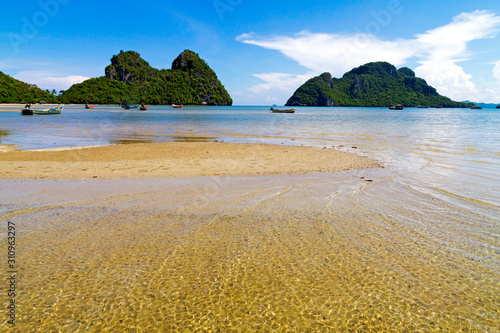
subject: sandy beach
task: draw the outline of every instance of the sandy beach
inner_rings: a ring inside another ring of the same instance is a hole
[[[0,151],[0,178],[63,178],[70,179],[93,178],[111,179],[131,178],[180,177],[226,175],[304,174],[308,173],[333,172],[378,167],[377,163],[370,159],[330,148],[326,149],[307,147],[256,144],[184,142],[174,142],[170,143],[153,143],[126,145],[118,145],[73,149],[64,149],[29,151],[14,150],[6,145]]]
[[[26,104],[4,103],[6,104],[0,104],[0,112],[17,112],[15,111],[21,112],[22,109],[24,109]],[[32,103],[31,106],[32,108],[41,109],[51,108],[52,107],[57,106],[57,104],[46,104]]]

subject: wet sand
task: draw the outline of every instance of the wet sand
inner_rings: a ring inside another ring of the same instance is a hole
[[[370,159],[353,154],[332,149],[325,149],[306,147],[253,144],[186,142],[175,142],[171,143],[151,143],[127,145],[117,145],[76,149],[62,149],[34,151],[17,151],[6,145],[0,152],[0,178],[65,178],[69,179],[96,178],[110,179],[123,178],[188,177],[195,176],[240,175],[291,174],[334,172],[378,167],[377,163]]]

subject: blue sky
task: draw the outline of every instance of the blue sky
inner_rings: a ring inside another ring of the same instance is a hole
[[[308,1],[213,0],[155,1],[122,1],[118,2],[62,0],[26,1],[20,4],[4,1],[0,6],[0,71],[29,83],[33,83],[45,89],[66,89],[72,84],[90,77],[102,76],[112,56],[120,51],[135,50],[155,68],[170,68],[173,60],[186,48],[197,52],[216,72],[237,105],[256,105],[283,104],[300,85],[313,76],[328,72],[338,78],[352,68],[371,61],[388,61],[399,67],[408,66],[445,95],[455,100],[500,103],[500,4],[499,0],[465,1],[408,0]]]

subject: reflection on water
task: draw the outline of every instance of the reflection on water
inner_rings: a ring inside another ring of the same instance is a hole
[[[6,136],[10,135],[10,132],[6,130],[0,130],[0,142],[2,142],[2,138]]]
[[[500,116],[497,110],[429,109],[409,109],[402,111],[366,108],[298,108],[294,115],[269,114],[267,107],[197,108],[187,107],[181,111],[156,107],[147,112],[125,112],[111,107],[91,112],[69,110],[57,118],[9,116],[1,112],[0,128],[12,132],[2,140],[25,148],[118,143],[141,141],[216,140],[331,147],[377,158],[385,169],[306,176],[227,177],[81,182],[71,181],[43,182],[2,181],[0,192],[4,207],[2,221],[14,220],[22,232],[22,288],[17,301],[30,311],[19,311],[19,331],[43,330],[84,331],[234,331],[359,332],[382,331],[407,332],[495,332],[500,330],[500,290],[498,274],[500,267],[500,151]]]
[[[133,136],[133,135],[126,138],[118,139],[114,139],[110,140],[110,144],[127,144],[146,143],[150,143],[154,142],[150,139],[146,139],[140,136]]]
[[[211,142],[215,140],[215,138],[214,137],[200,136],[186,136],[174,135],[173,138],[175,142]]]

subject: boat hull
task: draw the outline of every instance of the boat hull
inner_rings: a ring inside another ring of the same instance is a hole
[[[296,109],[285,109],[283,110],[271,108],[272,113],[294,113]]]
[[[389,108],[391,110],[402,110],[404,109],[403,105],[390,105]]]
[[[139,105],[122,105],[122,108],[126,110],[135,109],[139,108]]]
[[[62,110],[63,110],[63,106],[59,106],[61,107],[57,107],[48,109],[40,110],[24,109],[21,111],[21,115],[52,115],[61,114]]]

